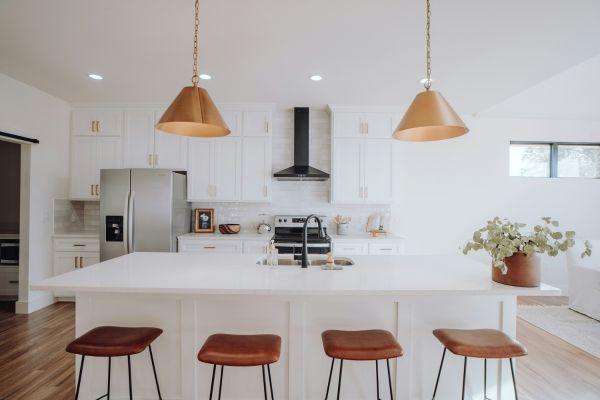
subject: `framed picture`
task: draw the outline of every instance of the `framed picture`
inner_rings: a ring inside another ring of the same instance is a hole
[[[215,229],[214,222],[214,209],[194,209],[194,233],[213,233]]]

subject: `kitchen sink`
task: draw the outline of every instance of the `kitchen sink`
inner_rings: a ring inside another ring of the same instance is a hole
[[[284,258],[280,257],[278,260],[278,266],[301,266],[301,260],[295,260],[289,257]],[[350,266],[355,264],[350,258],[339,257],[334,259],[334,265],[339,267]],[[309,259],[309,266],[322,267],[326,265],[327,261],[326,259]],[[263,256],[257,260],[257,264],[265,266],[268,265],[268,260],[267,256]]]

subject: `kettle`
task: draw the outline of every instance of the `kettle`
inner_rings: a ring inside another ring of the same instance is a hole
[[[263,217],[262,220],[262,221],[257,227],[257,232],[260,234],[267,234],[271,232],[273,230],[272,229],[271,225],[265,222],[265,216],[267,216],[267,214],[261,214],[259,215]]]

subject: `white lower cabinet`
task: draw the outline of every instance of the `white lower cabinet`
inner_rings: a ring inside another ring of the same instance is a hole
[[[240,254],[244,253],[249,254],[265,254],[268,242],[267,237],[263,240],[255,239],[237,239],[233,237],[206,238],[198,237],[189,234],[178,237],[178,252],[185,253],[233,253]]]
[[[333,253],[336,255],[361,255],[368,254],[368,244],[363,242],[334,241],[333,246]]]
[[[243,243],[243,253],[252,254],[265,254],[268,245],[267,242],[263,241],[249,240],[244,240]]]
[[[74,237],[70,238],[55,238],[53,245],[54,249],[53,264],[53,275],[59,275],[96,264],[100,262],[99,249],[99,239],[95,238],[83,237],[81,238]],[[71,292],[54,292],[55,297],[71,297],[75,294]]]
[[[19,266],[2,266],[0,269],[0,295],[10,296],[14,296],[18,295],[19,271]]]
[[[71,139],[71,164],[70,187],[70,198],[85,200],[98,200],[100,193],[100,169],[118,168],[122,167],[121,137],[113,137],[73,136]]]
[[[387,238],[385,239],[368,238],[366,239],[334,239],[332,247],[335,256],[366,255],[398,255],[404,253],[404,241],[398,238],[392,239]]]

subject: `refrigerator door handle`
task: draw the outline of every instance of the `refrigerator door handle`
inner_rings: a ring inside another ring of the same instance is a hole
[[[135,251],[133,243],[134,237],[133,214],[134,216],[134,198],[135,192],[131,191],[129,195],[128,208],[128,219],[127,223],[128,227],[127,232],[127,246],[128,254]]]
[[[130,191],[128,191],[126,196],[125,196],[123,216],[123,234],[124,238],[123,243],[125,254],[129,254],[129,249],[128,245],[129,243],[128,239],[129,233],[129,205]]]

